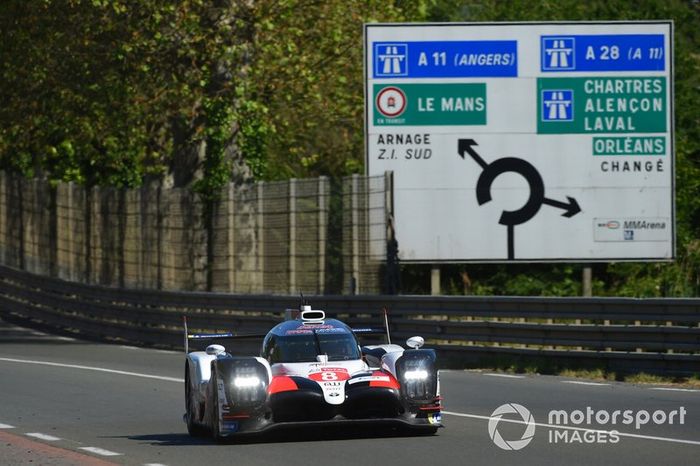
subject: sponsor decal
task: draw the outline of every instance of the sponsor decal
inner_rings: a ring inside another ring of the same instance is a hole
[[[440,424],[441,422],[441,413],[437,412],[439,413],[432,413],[428,415],[428,422],[431,424]]]
[[[340,404],[344,401],[345,381],[350,378],[348,370],[342,367],[312,367],[308,378],[316,382],[321,386],[324,396],[325,401],[330,404],[336,405]]]
[[[304,322],[302,326],[292,329],[287,330],[285,333],[287,335],[297,335],[301,334],[305,335],[312,334],[315,330],[317,334],[318,333],[349,333],[345,328],[322,323],[318,323],[314,321],[315,322]]]
[[[239,422],[235,421],[223,421],[222,425],[223,429],[223,431],[233,433],[238,431],[239,429]]]
[[[379,387],[395,389],[399,389],[400,386],[397,380],[390,374],[380,371],[374,371],[372,375],[366,376],[354,377],[348,381],[349,384],[366,383],[371,387]]]
[[[333,327],[331,328],[324,328],[316,330],[316,333],[320,334],[335,333],[349,333],[346,329],[339,327]]]
[[[352,384],[364,382],[372,382],[374,381],[389,382],[390,380],[389,376],[364,376],[360,377],[357,377],[352,379],[347,383]]]
[[[593,222],[594,232],[594,240],[597,242],[640,242],[663,241],[669,241],[671,233],[671,224],[669,218],[627,218],[617,219],[595,218]]]
[[[348,371],[344,368],[321,368],[320,372],[314,372],[309,374],[309,379],[316,381],[321,381],[325,382],[334,381],[344,381],[350,378]]]

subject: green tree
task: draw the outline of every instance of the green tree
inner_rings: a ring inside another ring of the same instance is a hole
[[[26,174],[84,183],[134,186],[149,178],[165,178],[169,185],[191,186],[209,197],[234,175],[240,182],[250,178],[250,168],[258,177],[277,178],[323,173],[333,175],[359,171],[362,163],[362,22],[374,20],[402,20],[418,14],[421,2],[262,0],[43,0],[39,1],[9,0],[0,3],[0,29],[4,46],[0,49],[0,72],[4,83],[0,91],[0,167]]]
[[[364,158],[363,99],[363,23],[374,21],[405,21],[425,17],[425,1],[389,1],[383,0],[310,2],[302,0],[282,0],[274,2],[260,2],[256,12],[254,49],[245,101],[249,116],[243,120],[243,143],[247,157],[258,176],[269,179],[283,179],[296,176],[339,175],[361,172]]]

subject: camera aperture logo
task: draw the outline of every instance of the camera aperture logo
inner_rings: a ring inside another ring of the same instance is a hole
[[[528,409],[521,405],[516,403],[509,403],[500,406],[494,410],[490,417],[488,424],[488,430],[491,440],[500,448],[504,450],[520,450],[529,444],[534,436],[536,426],[534,418]],[[527,426],[520,439],[512,440],[505,440],[497,429],[499,423],[502,417],[507,414],[517,414],[522,418],[522,422]]]
[[[549,410],[547,423],[539,425],[548,428],[548,439],[550,444],[617,444],[622,436],[635,436],[631,434],[621,433],[615,429],[618,425],[628,426],[638,431],[648,424],[655,425],[684,425],[687,409],[681,406],[677,409],[667,411],[659,409],[652,411],[646,410],[618,409],[614,410],[596,409],[588,406],[584,409],[566,410]],[[533,416],[528,409],[518,403],[508,403],[500,406],[494,410],[489,419],[488,430],[491,439],[500,449],[513,451],[523,449],[531,442],[535,434],[536,423]],[[500,421],[527,425],[519,439],[505,440],[498,428]],[[521,419],[501,419],[506,415],[516,415]]]

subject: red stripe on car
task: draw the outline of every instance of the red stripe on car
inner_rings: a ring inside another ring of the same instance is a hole
[[[291,377],[285,376],[274,376],[268,388],[268,393],[271,394],[287,391],[293,391],[298,390],[298,386]]]
[[[372,374],[373,377],[379,377],[388,378],[388,380],[371,380],[369,384],[370,387],[378,387],[396,389],[401,388],[398,382],[390,373],[381,371],[374,371]]]
[[[437,411],[441,410],[441,406],[430,406],[426,407],[419,407],[419,410],[427,411],[430,410],[434,411],[439,410]]]

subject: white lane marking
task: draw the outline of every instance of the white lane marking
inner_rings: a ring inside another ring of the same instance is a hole
[[[615,431],[618,436],[623,437],[635,438],[647,440],[655,440],[676,443],[695,445],[700,445],[700,441],[674,438],[642,435]],[[533,424],[539,427],[544,427],[554,429],[572,430],[588,432],[596,432],[608,434],[612,434],[612,431],[562,425],[539,423],[536,422]],[[486,420],[490,420],[491,416],[468,414],[446,411],[441,411],[441,413],[454,416]],[[524,421],[506,419],[500,418],[499,422],[506,422],[527,425],[528,423]]]
[[[167,350],[157,349],[146,349],[134,346],[124,345],[120,345],[120,348],[124,349],[133,350],[148,351],[157,353],[168,354],[182,354],[182,351]]]
[[[159,463],[147,463],[142,466],[166,466],[165,464]]]
[[[485,373],[482,375],[496,377],[509,378],[520,379],[525,378],[525,376],[519,375],[504,374],[496,373]]]
[[[78,449],[99,455],[104,456],[120,456],[123,454],[96,447],[82,447]]]
[[[0,429],[14,429],[15,427],[11,425],[7,424],[0,423]]]
[[[608,386],[611,384],[607,383],[592,382],[578,381],[560,381],[563,383],[580,385],[595,386]]]
[[[76,341],[76,339],[71,337],[60,336],[50,335],[44,332],[32,329],[20,327],[3,327],[5,328],[0,328],[0,332],[17,333],[26,333],[32,336],[41,337],[46,337],[47,340],[55,340],[72,341]]]
[[[653,387],[649,389],[651,390],[666,391],[689,392],[700,392],[700,390],[694,389],[675,388],[665,387]]]
[[[61,440],[61,438],[46,434],[40,433],[27,433],[24,435],[46,441],[56,441]]]
[[[26,364],[33,364],[69,368],[102,372],[145,378],[184,383],[184,379],[172,377],[161,376],[124,371],[103,368],[97,367],[68,364],[57,363],[45,361],[26,360],[9,358],[0,358],[0,361],[21,363]]]

